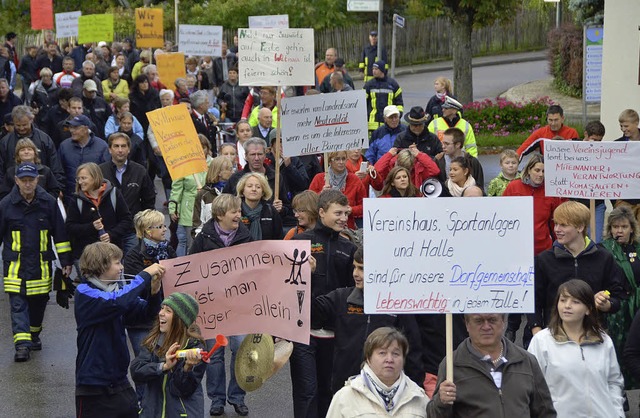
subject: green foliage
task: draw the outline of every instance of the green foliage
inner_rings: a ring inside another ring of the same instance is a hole
[[[497,137],[507,137],[515,133],[524,133],[528,136],[532,132],[544,124],[544,117],[547,107],[553,103],[547,96],[522,103],[518,102],[516,103],[500,98],[494,100],[488,99],[473,102],[464,106],[464,118],[471,123],[475,134],[491,135]]]
[[[577,22],[581,26],[586,23],[591,24],[602,24],[604,17],[604,0],[569,0],[568,7],[575,15],[576,24]]]
[[[554,78],[554,87],[564,94],[574,97],[581,97],[582,87],[583,61],[583,31],[578,27],[571,25],[565,25],[560,28],[550,31],[548,35],[548,44],[549,48],[548,59],[550,65],[550,69]]]
[[[435,16],[445,14],[453,19],[469,22],[476,28],[488,26],[498,21],[506,21],[512,18],[522,6],[522,0],[502,0],[498,1],[492,0],[409,0],[407,10],[422,17],[431,16]],[[420,14],[420,7],[424,9]]]

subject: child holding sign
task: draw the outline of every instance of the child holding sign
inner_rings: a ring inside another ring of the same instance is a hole
[[[198,304],[192,296],[182,293],[173,293],[163,301],[156,323],[144,342],[140,354],[132,363],[130,369],[133,381],[146,383],[144,395],[141,404],[140,417],[179,416],[203,417],[204,413],[204,401],[201,381],[207,366],[201,361],[202,355],[197,349],[205,349],[204,341],[195,322],[198,312]],[[177,349],[186,350],[185,358],[178,358]]]

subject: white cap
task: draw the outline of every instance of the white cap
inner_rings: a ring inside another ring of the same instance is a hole
[[[394,114],[399,115],[400,113],[399,109],[394,105],[389,105],[384,108],[383,115],[385,118],[389,117]]]

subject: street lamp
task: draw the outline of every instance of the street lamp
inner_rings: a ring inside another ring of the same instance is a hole
[[[556,29],[560,28],[561,22],[562,9],[561,5],[560,0],[544,0],[544,2],[549,3],[556,3]]]

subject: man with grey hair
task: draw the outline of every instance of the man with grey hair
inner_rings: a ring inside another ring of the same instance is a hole
[[[542,418],[553,418],[557,416],[546,381],[535,357],[504,337],[507,321],[507,314],[488,313],[486,314],[465,314],[465,322],[469,337],[463,341],[453,353],[453,382],[446,380],[446,358],[441,362],[435,392],[427,407],[427,415],[434,418],[483,417],[489,418],[498,416]]]
[[[101,81],[107,79],[110,66],[105,60],[104,52],[102,48],[97,48],[93,50],[93,61],[95,65],[95,69],[96,75]]]
[[[157,66],[153,64],[150,64],[144,67],[143,72],[149,78],[150,86],[154,88],[159,91],[163,89],[168,89],[160,80],[157,68]]]
[[[204,90],[200,90],[190,94],[191,108],[191,115],[194,126],[198,134],[203,134],[209,141],[213,158],[217,155],[217,141],[216,141],[218,129],[217,125],[218,121],[208,112],[210,105],[208,93]]]
[[[94,62],[87,59],[83,62],[81,71],[80,76],[74,79],[71,87],[75,96],[80,97],[82,96],[83,86],[85,81],[89,80],[93,80],[96,84],[97,90],[97,96],[104,97],[103,92],[101,80],[96,75],[96,67]],[[95,51],[94,54],[95,57]]]
[[[56,152],[55,146],[51,138],[45,132],[35,128],[33,124],[34,116],[30,106],[20,105],[14,108],[11,113],[14,125],[14,131],[3,138],[0,144],[0,180],[3,180],[8,168],[15,165],[15,148],[19,139],[28,138],[32,140],[39,151],[39,156],[42,164],[50,168],[61,187],[64,183],[64,173]]]
[[[187,81],[184,77],[180,77],[175,80],[174,84],[176,88],[174,92],[174,104],[178,104],[182,98],[189,98],[189,91],[187,85]],[[192,105],[193,107],[193,102]]]
[[[241,177],[248,173],[255,172],[263,174],[266,176],[269,184],[274,193],[270,201],[283,219],[288,215],[292,215],[288,188],[284,177],[280,174],[278,199],[274,201],[275,193],[275,170],[269,167],[265,162],[267,145],[264,139],[254,137],[246,141],[243,145],[245,152],[245,158],[247,162],[243,170],[237,172],[231,176],[223,190],[224,193],[236,194],[236,187]]]

